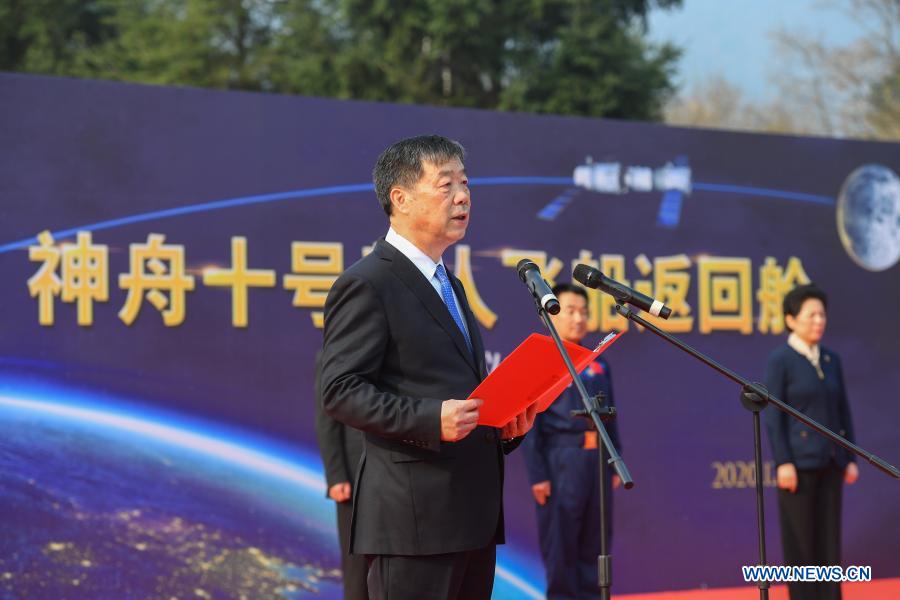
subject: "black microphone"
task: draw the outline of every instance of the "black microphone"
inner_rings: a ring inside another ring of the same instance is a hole
[[[541,276],[539,267],[535,263],[528,259],[521,259],[517,265],[517,270],[519,277],[527,286],[541,307],[548,313],[554,315],[560,313],[560,305],[558,300],[551,290],[549,286]]]
[[[614,297],[619,304],[628,303],[655,316],[668,319],[672,310],[661,302],[636,291],[631,288],[604,275],[600,270],[584,264],[578,264],[573,271],[573,278],[589,288],[598,289]]]

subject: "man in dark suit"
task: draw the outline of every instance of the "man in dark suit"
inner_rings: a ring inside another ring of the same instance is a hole
[[[462,145],[439,136],[422,136],[398,141],[381,154],[373,172],[377,197],[390,220],[390,229],[369,255],[346,270],[333,285],[326,302],[322,378],[324,408],[332,417],[365,433],[364,451],[353,487],[353,514],[350,538],[351,553],[365,554],[369,563],[368,582],[370,598],[487,600],[491,596],[497,543],[504,542],[502,507],[503,454],[512,450],[534,422],[534,406],[520,414],[501,430],[477,425],[481,399],[465,399],[486,375],[483,343],[460,281],[446,272],[441,256],[446,249],[464,237],[469,221],[471,203]]]
[[[321,387],[321,351],[316,353],[314,401],[315,405],[315,426],[320,453],[325,470],[327,493],[327,497],[335,501],[341,559],[344,600],[365,600],[368,596],[366,581],[367,573],[367,564],[364,556],[349,554],[349,540],[352,509],[351,500],[352,481],[362,452],[363,441],[361,432],[348,427],[325,414],[322,404]]]

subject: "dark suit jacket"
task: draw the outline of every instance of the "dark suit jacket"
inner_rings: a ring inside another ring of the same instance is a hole
[[[325,470],[326,484],[326,493],[334,485],[344,482],[353,482],[363,447],[363,438],[361,432],[348,427],[332,418],[325,413],[322,404],[321,377],[321,351],[316,353],[315,372],[315,428],[321,456]]]
[[[766,368],[765,383],[768,390],[784,402],[849,440],[855,442],[853,425],[845,390],[841,365],[838,355],[822,346],[820,353],[820,365],[825,377],[820,379],[815,369],[807,358],[786,344],[771,352]],[[832,459],[841,469],[856,459],[850,452],[828,440],[807,426],[773,407],[769,407],[763,412],[776,464],[794,463],[797,469],[820,469],[826,467]]]
[[[365,432],[364,454],[354,487],[351,551],[358,554],[428,555],[476,549],[503,542],[502,494],[503,454],[515,445],[502,448],[497,429],[479,426],[460,442],[446,443],[440,441],[441,403],[448,399],[465,399],[486,375],[483,342],[459,280],[450,278],[466,319],[474,351],[470,353],[464,338],[439,295],[413,263],[383,239],[377,243],[372,253],[346,270],[334,284],[326,300],[322,379],[324,408],[333,418]]]

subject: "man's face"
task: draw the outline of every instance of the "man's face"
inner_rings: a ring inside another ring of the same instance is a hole
[[[467,178],[464,166],[460,160],[454,159],[439,165],[426,161],[423,166],[423,173],[404,201],[402,216],[407,230],[417,244],[432,249],[438,249],[439,253],[464,237],[468,225],[471,202]]]
[[[587,333],[588,319],[587,301],[580,295],[572,292],[563,292],[558,297],[561,309],[559,313],[550,317],[562,340],[574,343],[580,343]]]

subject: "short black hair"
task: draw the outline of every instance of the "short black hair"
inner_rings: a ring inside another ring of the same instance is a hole
[[[824,291],[812,283],[794,287],[791,291],[786,294],[783,300],[783,313],[786,318],[789,315],[796,318],[805,302],[809,299],[819,299],[827,310],[827,297]],[[790,327],[785,322],[785,327],[790,331],[792,331]]]
[[[557,283],[551,290],[554,295],[558,298],[561,293],[573,293],[582,296],[588,303],[588,295],[584,287],[570,283]]]
[[[390,190],[397,185],[411,187],[421,178],[423,171],[423,163],[427,161],[436,164],[442,164],[455,158],[463,161],[466,153],[464,147],[458,142],[439,135],[432,134],[407,138],[396,142],[383,151],[377,160],[373,172],[373,179],[376,195],[385,212],[389,217],[392,213]]]

